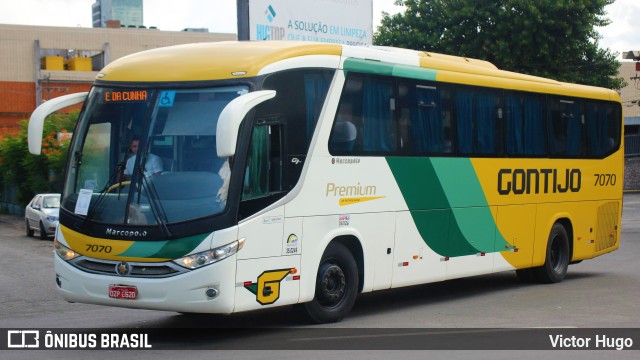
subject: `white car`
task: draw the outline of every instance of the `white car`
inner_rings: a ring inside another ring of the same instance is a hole
[[[30,237],[34,235],[34,231],[38,231],[40,235],[40,239],[47,239],[48,236],[53,236],[59,221],[60,194],[37,194],[26,207],[25,212],[26,235]]]

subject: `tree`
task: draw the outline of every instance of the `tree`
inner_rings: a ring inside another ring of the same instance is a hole
[[[486,60],[491,62],[501,69],[545,77],[563,81],[619,89],[625,85],[623,78],[616,78],[620,64],[611,51],[599,48],[599,35],[594,27],[605,26],[611,22],[605,16],[604,7],[616,0],[500,0],[490,1],[468,0],[397,0],[395,4],[406,6],[406,12],[393,15],[383,13],[381,24],[374,36],[374,44],[443,53]]]
[[[6,135],[0,142],[0,189],[10,186],[15,186],[17,190],[17,200],[19,204],[25,205],[36,193],[47,192],[60,192],[62,173],[65,163],[69,142],[69,137],[59,142],[58,134],[70,133],[74,127],[78,116],[77,111],[67,114],[51,115],[45,120],[42,147],[42,154],[36,155],[29,153],[27,140],[28,136],[28,121],[24,120],[19,121],[20,129],[16,135]]]

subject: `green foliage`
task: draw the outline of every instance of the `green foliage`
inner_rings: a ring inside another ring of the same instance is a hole
[[[476,58],[490,61],[501,69],[556,79],[562,81],[619,89],[625,85],[623,78],[616,78],[620,64],[611,51],[599,48],[599,35],[594,28],[609,24],[603,8],[616,0],[503,0],[487,1],[471,0],[397,0],[396,4],[405,6],[407,11],[395,15],[383,14],[380,26],[374,36],[374,44],[392,46]]]
[[[42,154],[38,155],[30,154],[28,150],[28,120],[19,121],[20,129],[16,135],[8,135],[0,141],[0,189],[10,186],[17,186],[17,201],[24,206],[36,193],[51,192],[61,192],[62,174],[68,149],[70,137],[58,142],[58,133],[67,134],[72,132],[78,117],[78,112],[68,114],[57,114],[49,116],[45,121],[43,135]]]

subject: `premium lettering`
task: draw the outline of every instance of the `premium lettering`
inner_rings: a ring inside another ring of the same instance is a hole
[[[352,186],[340,186],[333,183],[327,183],[325,197],[332,196],[370,196],[375,195],[377,190],[375,185],[361,185],[358,183]]]
[[[498,193],[501,195],[508,195],[512,193],[516,195],[529,194],[537,194],[579,192],[581,188],[581,173],[580,169],[567,169],[563,170],[553,169],[500,169],[498,173]]]

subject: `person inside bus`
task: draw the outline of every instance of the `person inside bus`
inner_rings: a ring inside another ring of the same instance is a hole
[[[348,104],[343,104],[340,108],[339,112],[336,118],[336,121],[333,127],[331,137],[331,146],[333,150],[340,152],[350,152],[354,150],[355,143],[357,136],[357,128],[352,121],[352,107]]]
[[[144,166],[144,175],[146,176],[159,175],[163,170],[163,164],[161,158],[151,153],[147,153],[146,162]],[[129,150],[132,154],[127,161],[124,171],[124,180],[130,179],[133,173],[134,166],[139,148],[140,139],[134,138],[131,142]]]

